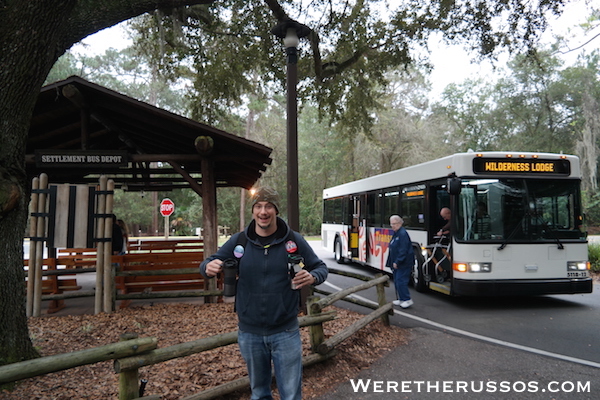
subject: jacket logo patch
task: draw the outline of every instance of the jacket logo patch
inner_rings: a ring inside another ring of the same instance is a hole
[[[244,254],[245,249],[244,248],[242,245],[237,245],[234,249],[233,253],[236,258],[242,258],[242,257]]]
[[[290,240],[288,241],[287,241],[285,245],[286,249],[287,252],[291,254],[291,253],[295,253],[298,249],[297,245],[294,241]]]

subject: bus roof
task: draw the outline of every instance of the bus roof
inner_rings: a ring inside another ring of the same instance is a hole
[[[579,159],[577,156],[552,153],[518,152],[509,152],[495,151],[493,152],[476,152],[458,153],[438,159],[377,175],[325,189],[323,193],[323,199],[384,188],[396,185],[405,185],[413,183],[418,183],[434,179],[442,179],[453,173],[459,177],[473,177],[478,175],[473,170],[473,159],[477,158],[503,160],[515,163],[519,160],[525,162],[535,160],[554,160],[567,159],[570,164],[570,174],[561,178],[580,179]],[[528,177],[557,179],[557,174],[535,175],[523,173]],[[493,177],[499,177],[516,176],[513,174],[504,174],[500,172]],[[493,176],[487,175],[488,179]]]

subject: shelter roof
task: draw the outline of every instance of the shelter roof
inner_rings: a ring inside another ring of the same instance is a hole
[[[203,159],[195,145],[196,137],[204,137],[204,144],[212,143],[212,149],[202,155],[212,162],[217,186],[251,187],[271,163],[271,149],[263,145],[139,101],[76,76],[42,87],[33,113],[26,150],[27,172],[30,177],[46,171],[52,183],[94,183],[98,181],[98,174],[104,174],[114,180],[116,185],[127,190],[168,190],[176,188],[197,187],[202,184],[201,163]],[[104,162],[70,163],[65,161],[77,159],[68,155],[99,156],[124,154],[125,160],[120,163]],[[49,158],[43,155],[55,155]]]

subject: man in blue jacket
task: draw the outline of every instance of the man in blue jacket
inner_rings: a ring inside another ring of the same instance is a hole
[[[279,196],[273,189],[264,188],[257,191],[252,198],[252,212],[253,220],[244,231],[234,235],[214,254],[201,262],[200,271],[205,277],[212,278],[222,271],[223,260],[237,258],[239,267],[236,297],[236,310],[239,321],[238,341],[241,353],[247,365],[253,399],[272,399],[271,386],[271,361],[274,368],[279,393],[282,400],[301,400],[302,372],[302,347],[297,316],[299,309],[300,289],[305,286],[322,284],[329,274],[326,265],[316,255],[310,246],[300,234],[291,230],[278,215]],[[297,272],[291,272],[290,264],[299,265]],[[300,257],[301,261],[289,262]]]
[[[393,272],[393,277],[396,290],[398,296],[398,300],[394,300],[393,303],[403,308],[408,308],[413,304],[408,287],[408,285],[415,258],[410,237],[407,232],[403,227],[403,219],[397,215],[390,216],[390,224],[394,232],[389,244],[389,251],[386,266],[390,268]]]

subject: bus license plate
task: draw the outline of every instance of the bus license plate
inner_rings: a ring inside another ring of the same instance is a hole
[[[587,271],[578,271],[576,272],[568,272],[568,277],[571,278],[582,278],[587,277]]]

